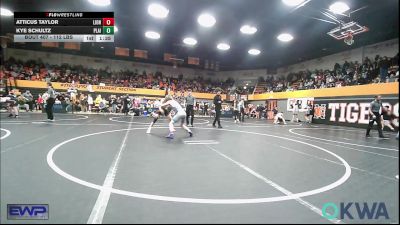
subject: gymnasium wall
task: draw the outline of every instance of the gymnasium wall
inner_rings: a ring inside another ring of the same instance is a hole
[[[355,96],[353,97],[325,98],[315,98],[313,101],[315,108],[313,123],[357,127],[366,127],[368,123],[368,113],[369,105],[373,100],[374,96]],[[399,112],[398,103],[398,96],[394,95],[383,95],[383,105],[390,107],[391,112],[398,116]],[[278,111],[282,111],[286,120],[291,120],[293,115],[293,111],[289,111],[288,100],[282,99],[277,101]],[[305,111],[299,111],[298,116],[300,121],[305,121]]]
[[[371,101],[373,100],[373,96],[366,97],[366,96],[359,97],[355,96],[355,97],[327,98],[317,98],[314,102],[316,110],[313,122],[316,123],[335,125],[358,127],[362,127],[366,128],[369,121],[368,111],[370,106]],[[382,106],[389,106],[389,110],[398,117],[399,115],[399,101],[398,96],[392,95],[386,95],[382,96]],[[398,125],[398,118],[397,123]]]
[[[399,51],[399,39],[394,39],[383,42],[377,43],[372,45],[364,46],[360,48],[353,49],[335,54],[311,60],[310,60],[284,67],[278,69],[278,74],[287,74],[291,72],[296,72],[308,69],[310,70],[321,69],[333,69],[335,63],[337,62],[341,64],[345,61],[355,61],[362,62],[362,58],[369,57],[370,59],[374,59],[376,55],[392,57],[396,55]]]
[[[308,69],[310,70],[321,69],[333,69],[335,62],[342,64],[346,61],[355,61],[362,62],[362,58],[369,57],[370,59],[374,59],[376,55],[392,57],[396,55],[399,51],[399,38],[390,40],[354,49],[338,53],[311,60],[305,61],[299,63],[278,68],[277,71],[277,75],[286,75],[291,72],[297,72]],[[223,78],[231,76],[236,80],[250,80],[257,81],[259,77],[265,77],[272,74],[265,69],[260,69],[258,70],[251,70],[229,71],[222,71],[218,73],[218,76]]]
[[[230,77],[234,79],[235,79],[236,83],[234,83],[238,86],[243,86],[247,83],[251,86],[255,86],[257,83],[259,77],[261,76],[265,77],[267,74],[267,69],[263,69],[261,70],[249,70],[229,71],[222,71],[218,72],[218,77],[220,77],[220,79],[225,80]]]
[[[53,53],[20,49],[7,48],[5,51],[6,59],[13,58],[24,61],[31,60],[40,60],[45,63],[53,65],[59,65],[66,63],[73,65],[85,65],[90,68],[99,69],[105,69],[107,66],[111,71],[132,70],[138,69],[139,72],[145,71],[148,72],[162,71],[164,75],[178,77],[179,74],[183,74],[186,79],[192,79],[201,76],[206,79],[210,78],[214,81],[220,79],[212,72],[196,69],[178,67],[174,70],[173,66],[151,64],[147,63],[142,63],[131,61],[108,59],[91,57],[60,53]]]
[[[374,95],[383,95],[383,105],[388,105],[393,113],[398,116],[399,112],[398,104],[399,94],[399,82],[387,83],[353,86],[337,88],[330,88],[311,90],[250,95],[248,97],[250,103],[257,105],[259,104],[268,105],[267,102],[274,102],[279,111],[283,112],[285,119],[290,120],[293,114],[292,106],[295,101],[301,103],[299,115],[299,120],[304,121],[306,105],[310,100],[315,106],[314,119],[314,123],[360,127],[366,127],[369,104],[372,100]],[[163,97],[166,91],[160,90],[106,86],[92,85],[90,89],[86,84],[80,84],[75,87],[82,92],[87,92],[91,89],[95,94],[104,93],[105,95],[114,94],[127,94],[136,96],[157,97]],[[34,81],[16,80],[17,88],[25,89],[46,90],[46,82]],[[57,91],[65,91],[72,85],[68,83],[63,83],[53,82],[53,85]],[[204,93],[192,93],[199,100],[206,100],[211,101],[215,95]],[[222,95],[223,99],[227,99],[225,95]]]
[[[304,122],[305,110],[308,101],[312,101],[315,107],[314,118],[313,122],[315,123],[346,126],[359,127],[365,128],[368,123],[368,113],[369,105],[375,95],[382,95],[383,99],[383,105],[390,107],[391,112],[397,116],[399,115],[399,110],[398,106],[399,100],[399,82],[390,83],[374,84],[336,88],[331,88],[289,92],[262,94],[249,96],[250,103],[258,104],[267,101],[276,101],[279,111],[282,111],[286,120],[290,120],[293,114],[292,105],[293,101],[298,101],[302,103],[299,114],[299,119]]]
[[[51,64],[59,64],[66,63],[74,65],[85,65],[97,69],[104,69],[107,65],[113,71],[128,70],[138,69],[140,72],[144,70],[149,71],[162,71],[165,75],[177,77],[180,74],[189,79],[195,78],[201,76],[207,79],[218,80],[225,80],[229,78],[235,79],[237,85],[241,86],[247,83],[251,86],[255,85],[259,77],[266,77],[269,73],[267,69],[227,71],[213,72],[197,69],[185,68],[179,67],[175,69],[171,66],[141,63],[130,61],[107,59],[59,53],[52,53],[19,49],[7,48],[5,51],[5,59],[12,57],[25,61],[28,60],[36,60],[41,59],[43,62]],[[377,55],[393,57],[399,52],[399,39],[390,40],[366,46],[311,60],[279,68],[277,70],[277,75],[286,75],[291,72],[296,72],[307,69],[311,70],[320,69],[332,69],[336,62],[342,63],[346,60],[351,61],[361,61],[366,56],[373,58]]]

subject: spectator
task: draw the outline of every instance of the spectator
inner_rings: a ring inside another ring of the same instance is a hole
[[[94,107],[94,102],[92,97],[91,94],[88,94],[87,100],[88,108],[88,112],[91,112],[92,110],[93,105]]]
[[[21,95],[17,98],[18,108],[20,111],[22,106],[24,109],[25,107],[27,113],[29,110],[29,105],[27,103],[27,99],[22,95]]]
[[[391,63],[390,62],[386,56],[384,58],[379,61],[380,77],[380,81],[382,82],[386,82],[386,81],[388,74],[388,70],[390,66]]]
[[[44,101],[42,97],[43,96],[39,94],[38,97],[37,102],[38,110],[43,110]]]
[[[28,104],[28,109],[31,111],[33,111],[33,106],[34,102],[32,101],[34,101],[33,96],[30,92],[29,90],[26,90],[24,94],[23,92],[23,97],[25,98],[26,102],[27,106]]]

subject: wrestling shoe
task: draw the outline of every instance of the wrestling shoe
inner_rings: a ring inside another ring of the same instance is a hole
[[[166,137],[166,138],[171,139],[175,138],[174,137],[174,134],[173,133],[169,133]]]

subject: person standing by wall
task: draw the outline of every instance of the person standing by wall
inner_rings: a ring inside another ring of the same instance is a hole
[[[53,122],[54,120],[53,110],[53,106],[55,102],[55,91],[51,83],[47,83],[48,88],[47,93],[48,93],[48,97],[46,101],[46,109],[47,117],[48,121],[49,121]]]
[[[234,102],[233,108],[234,110],[234,121],[235,123],[239,123],[240,121],[240,112],[239,101],[235,99]]]
[[[191,127],[193,127],[194,115],[194,111],[195,99],[192,95],[192,91],[190,88],[188,91],[188,96],[185,97],[186,111],[186,125],[189,126],[189,117],[191,117],[190,124]]]
[[[44,101],[40,93],[38,96],[37,102],[37,106],[38,106],[37,110],[42,110],[43,108]]]
[[[208,102],[204,102],[203,111],[203,115],[205,116],[209,115],[208,114],[209,107]]]
[[[313,115],[314,114],[313,109],[313,104],[312,106],[311,102],[309,102],[306,109],[307,110],[305,116],[306,123],[312,123]]]
[[[91,94],[88,94],[87,100],[88,106],[88,111],[91,112],[94,102],[92,97]]]
[[[220,121],[221,112],[222,108],[222,104],[221,91],[219,90],[218,89],[217,93],[214,98],[213,102],[215,106],[215,113],[216,111],[215,118],[213,123],[213,127],[215,127],[216,122],[218,122],[218,128],[222,128]]]
[[[298,114],[299,112],[299,100],[295,100],[293,104],[293,114],[291,122],[294,122],[296,119],[296,122],[299,122]]]
[[[117,101],[116,96],[112,95],[114,96],[111,96],[111,98],[110,102],[112,110],[111,109],[112,113],[116,113],[117,107]]]
[[[123,105],[123,113],[127,116],[129,112],[129,104],[131,100],[128,95],[127,93],[123,99],[123,103],[122,101]]]
[[[88,110],[88,100],[89,102],[88,97],[90,95],[86,96],[82,93],[81,92],[79,105],[81,106],[80,109],[81,107],[80,111],[87,112]],[[93,104],[93,100],[92,98],[92,102]]]
[[[370,119],[369,120],[369,124],[367,128],[366,137],[370,137],[370,131],[372,128],[375,122],[377,123],[378,127],[377,127],[380,139],[381,138],[385,138],[385,136],[383,136],[381,121],[381,113],[382,107],[381,96],[377,95],[379,96],[375,96],[374,101],[371,102],[369,110],[369,115]]]
[[[240,122],[242,122],[243,124],[244,120],[244,117],[246,113],[245,112],[245,103],[243,98],[241,98],[241,100],[239,102],[238,106],[240,110],[240,114],[239,118]]]

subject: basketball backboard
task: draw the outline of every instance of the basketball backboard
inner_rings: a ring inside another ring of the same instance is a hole
[[[362,26],[356,22],[354,21],[348,23],[342,24],[338,27],[333,29],[327,33],[329,35],[333,37],[338,40],[340,40],[346,38],[349,34],[350,32],[353,36],[367,31],[368,31],[368,28],[364,26]]]

